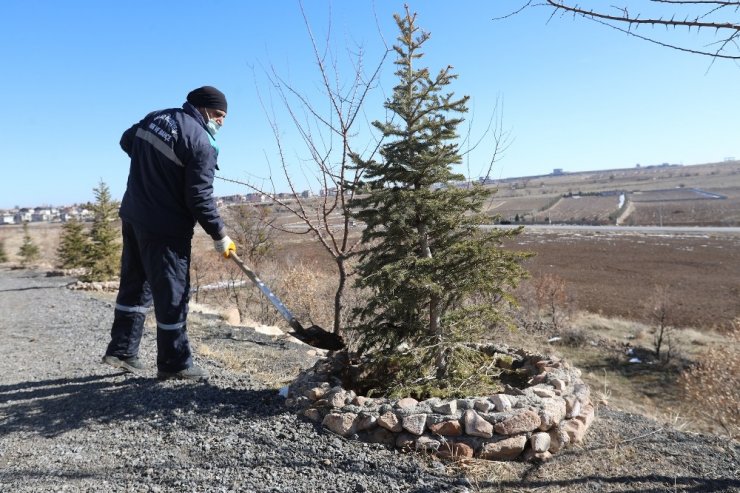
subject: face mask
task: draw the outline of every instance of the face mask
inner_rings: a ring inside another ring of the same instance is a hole
[[[210,118],[210,115],[206,112],[209,118],[206,127],[211,137],[215,137],[215,136],[222,126],[214,120]]]

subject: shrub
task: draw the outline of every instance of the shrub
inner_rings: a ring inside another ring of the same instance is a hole
[[[564,345],[576,348],[585,346],[588,342],[588,337],[587,333],[583,329],[577,328],[569,328],[562,331],[561,340],[560,342]]]
[[[118,241],[119,234],[114,225],[117,215],[118,203],[112,199],[107,185],[101,181],[95,190],[96,202],[90,206],[94,216],[93,222],[90,233],[90,243],[86,255],[85,266],[88,270],[84,280],[91,281],[99,281],[111,279],[117,275],[119,268],[121,247]]]
[[[59,268],[70,269],[85,267],[86,253],[88,246],[88,239],[86,235],[84,226],[78,219],[72,219],[63,224],[60,239],[60,243],[57,250],[57,264]]]
[[[703,353],[698,362],[681,374],[679,378],[679,384],[686,396],[686,402],[691,411],[702,417],[707,418],[721,427],[728,436],[735,439],[740,438],[740,380],[740,338],[737,333],[733,337],[735,344],[728,344],[723,347],[711,349]]]
[[[21,257],[21,263],[24,268],[36,261],[40,256],[40,249],[33,241],[30,236],[28,229],[28,223],[24,221],[23,228],[24,237],[23,242],[17,254]]]

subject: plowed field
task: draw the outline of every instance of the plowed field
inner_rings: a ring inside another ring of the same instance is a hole
[[[681,325],[700,328],[727,327],[734,318],[740,315],[740,237],[729,235],[674,235],[577,232],[548,233],[526,230],[510,247],[536,252],[536,256],[528,261],[528,267],[533,275],[551,273],[564,279],[577,307],[595,313],[643,321],[647,320],[646,304],[658,286],[667,286],[672,300],[671,317]]]

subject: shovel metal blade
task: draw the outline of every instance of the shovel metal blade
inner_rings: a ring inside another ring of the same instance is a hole
[[[295,321],[297,325],[290,323],[294,330],[290,334],[296,338],[309,345],[318,348],[333,351],[340,350],[346,347],[343,339],[340,335],[330,332],[317,325],[313,325],[308,328],[304,328]]]
[[[306,330],[280,300],[258,276],[232,251],[229,256],[273,305],[278,311],[288,322],[294,331],[291,335],[311,346],[322,349],[333,350],[339,350],[344,348],[345,344],[341,336],[328,331],[316,325],[310,327]]]

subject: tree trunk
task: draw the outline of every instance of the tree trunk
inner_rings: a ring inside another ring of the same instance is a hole
[[[447,361],[445,349],[441,344],[443,339],[441,323],[441,297],[435,293],[430,294],[429,309],[429,333],[439,345],[435,352],[435,356],[436,378],[441,379],[445,378],[447,367]],[[421,253],[424,258],[431,258],[433,257],[429,243],[428,232],[425,224],[420,223],[418,229],[420,236],[420,243]]]
[[[339,275],[339,284],[335,294],[334,305],[334,312],[333,333],[341,336],[341,316],[343,293],[345,287],[347,276],[345,265],[345,260],[343,256],[340,255],[335,258],[337,264]]]

